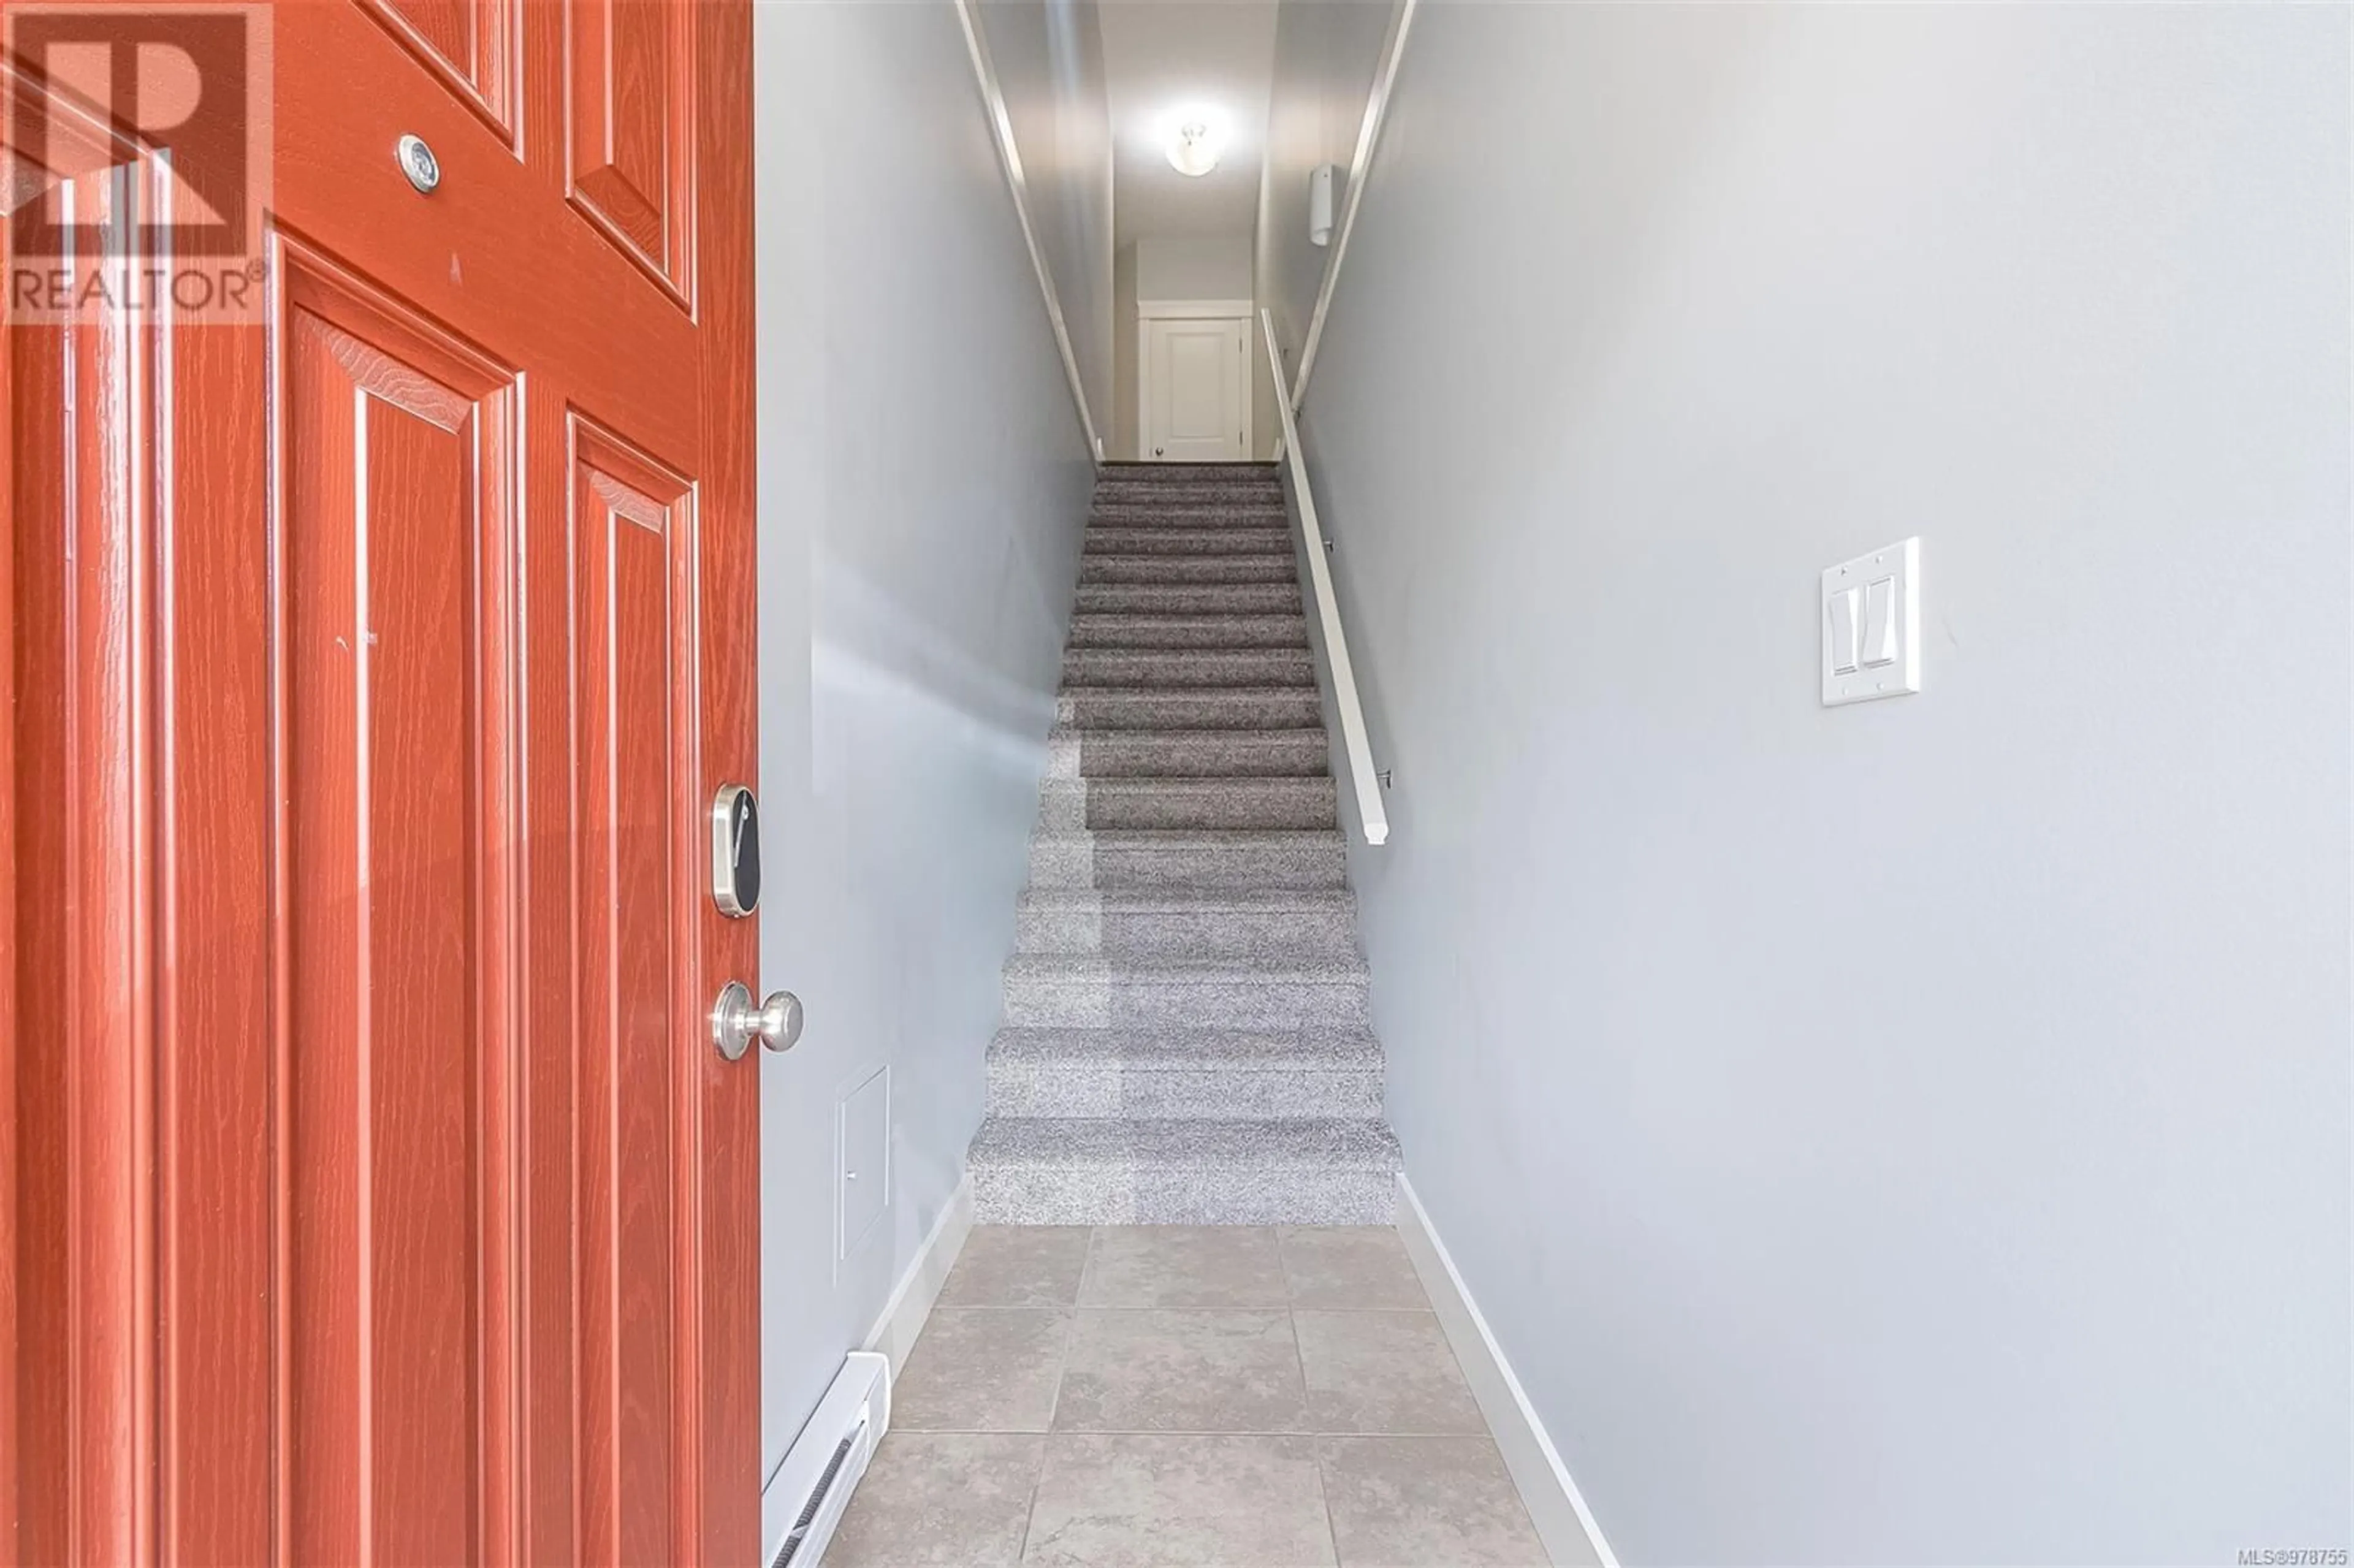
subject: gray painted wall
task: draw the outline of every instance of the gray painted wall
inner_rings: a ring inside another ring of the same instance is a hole
[[[2340,7],[1431,5],[1419,16],[1308,401],[1306,431],[1381,761],[1396,768],[1392,846],[1359,856],[1365,936],[1407,1171],[1611,1542],[1628,1563],[2231,1562],[2239,1549],[2349,1542],[2349,11]],[[1850,709],[1819,706],[1815,618],[1819,569],[1915,532],[1925,538],[1925,692]]]
[[[1092,418],[1109,446],[1113,401],[1113,154],[1099,9],[1097,0],[981,0],[977,8],[1022,160],[1034,228],[1046,255]]]
[[[1092,471],[951,8],[934,4],[803,4],[757,6],[762,772],[769,854],[759,982],[798,991],[809,1022],[796,1051],[757,1064],[763,1081],[763,1447],[767,1467],[779,1461],[847,1351],[862,1339],[953,1191],[983,1102],[983,1053],[1000,1015],[999,968],[1010,949]],[[834,1263],[834,1107],[842,1092],[886,1064],[896,1089],[892,1206],[875,1236],[846,1261]]]
[[[1343,171],[1335,191],[1336,227],[1373,84],[1402,7],[1394,0],[1280,0],[1277,21],[1275,92],[1270,104],[1267,158],[1263,166],[1253,265],[1257,304],[1270,311],[1286,356],[1285,385],[1290,385],[1332,249],[1311,244],[1308,226],[1310,182],[1313,169],[1329,161]],[[1258,323],[1253,323],[1254,407],[1271,410],[1275,389]],[[1271,459],[1280,421],[1260,418],[1255,432],[1259,456]]]

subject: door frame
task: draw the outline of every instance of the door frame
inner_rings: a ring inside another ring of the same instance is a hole
[[[1137,303],[1137,450],[1140,461],[1151,461],[1143,455],[1149,451],[1152,424],[1151,373],[1150,345],[1153,322],[1175,320],[1235,320],[1242,323],[1245,366],[1241,381],[1243,419],[1243,461],[1247,461],[1256,448],[1254,390],[1256,379],[1251,364],[1249,324],[1254,316],[1254,302],[1249,300],[1219,299],[1215,300],[1140,300]]]

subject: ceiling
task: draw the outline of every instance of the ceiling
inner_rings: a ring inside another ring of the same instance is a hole
[[[1114,206],[1116,243],[1123,245],[1143,235],[1250,235],[1255,225],[1272,80],[1277,0],[1103,0],[1100,7],[1107,88],[1115,143]],[[1212,104],[1225,116],[1229,134],[1217,169],[1197,179],[1180,175],[1167,163],[1166,149],[1172,119],[1186,105]]]

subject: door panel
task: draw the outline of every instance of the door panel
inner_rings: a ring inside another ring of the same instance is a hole
[[[678,1044],[695,1036],[694,997],[679,981],[690,974],[689,853],[680,830],[695,816],[677,781],[691,775],[694,536],[690,484],[577,418],[573,423],[575,547],[579,567],[578,677],[583,883],[580,1175],[583,1222],[581,1431],[585,1463],[601,1480],[584,1522],[584,1552],[591,1561],[652,1562],[674,1559],[686,1537],[675,1507],[681,1385],[695,1370],[682,1361],[681,1304],[675,1298],[682,1194],[669,1185],[629,1181],[631,1171],[672,1171],[693,1086]]]
[[[289,1373],[282,1420],[290,1439],[296,1556],[308,1560],[477,1561],[504,1531],[504,1480],[483,1457],[508,1440],[506,1345],[514,1291],[506,1213],[514,1167],[513,902],[506,861],[514,834],[499,717],[510,705],[507,567],[514,557],[512,380],[430,329],[320,280],[296,261],[282,271],[288,311],[276,470],[288,477],[281,543],[283,695],[285,1044]]]
[[[1167,336],[1168,436],[1172,440],[1221,440],[1232,423],[1225,394],[1226,344],[1223,334],[1173,330]]]
[[[695,199],[694,56],[695,7],[665,0],[566,0],[564,14],[571,72],[567,105],[572,200],[683,303],[689,299],[691,220]]]
[[[520,18],[514,0],[360,0],[428,69],[438,74],[458,97],[512,143],[514,133],[513,109],[517,90],[514,76]]]

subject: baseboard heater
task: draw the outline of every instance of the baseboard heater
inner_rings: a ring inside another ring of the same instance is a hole
[[[817,1568],[863,1473],[888,1425],[889,1362],[883,1353],[850,1352],[844,1365],[763,1490],[763,1531],[771,1543],[770,1568]]]

